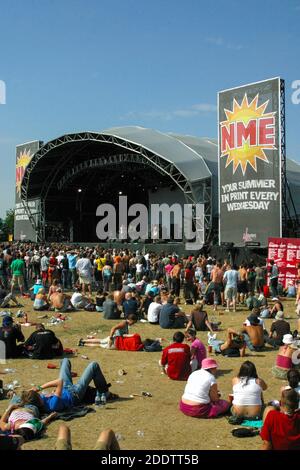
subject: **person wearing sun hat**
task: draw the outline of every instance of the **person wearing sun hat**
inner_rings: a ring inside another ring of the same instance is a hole
[[[297,354],[296,350],[298,350],[300,357],[300,351],[297,346],[297,344],[292,334],[285,334],[282,340],[283,346],[280,347],[278,353],[276,360],[276,365],[272,369],[272,374],[277,378],[286,380],[288,371],[294,368],[299,369],[299,364],[293,363],[295,356],[295,352]]]
[[[210,358],[206,358],[202,360],[202,365],[201,369],[194,372],[189,376],[182,398],[179,405],[179,408],[185,415],[200,418],[215,418],[220,415],[226,413],[230,406],[229,402],[225,400],[221,400],[217,385],[216,377],[218,365],[214,359]]]

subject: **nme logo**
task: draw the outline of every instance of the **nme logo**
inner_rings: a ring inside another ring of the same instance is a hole
[[[220,123],[221,157],[226,158],[225,169],[232,163],[233,175],[240,166],[244,176],[248,165],[257,173],[257,159],[269,163],[268,158],[264,151],[275,149],[275,126],[276,122],[275,118],[276,112],[265,112],[269,104],[269,100],[259,105],[259,93],[251,101],[249,100],[247,94],[245,94],[240,104],[233,98],[232,110],[224,109],[226,120]]]
[[[3,104],[3,105],[6,104],[6,85],[4,81],[0,80],[0,105]]]

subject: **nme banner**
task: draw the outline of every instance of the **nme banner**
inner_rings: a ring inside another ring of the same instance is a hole
[[[36,233],[28,217],[21,199],[21,187],[24,174],[26,168],[30,162],[33,155],[41,146],[42,142],[37,141],[27,143],[16,146],[16,175],[15,212],[14,235],[14,239],[18,241],[27,240],[36,241]],[[39,208],[39,199],[29,201],[28,204],[32,214],[36,217],[38,216]]]
[[[262,247],[268,247],[268,235],[281,237],[281,160],[280,137],[280,78],[276,78],[219,92],[218,97],[219,132],[219,238],[220,242],[232,242],[237,246],[244,246],[245,242],[259,242]]]
[[[276,263],[279,269],[279,282],[283,285],[284,289],[288,287],[289,282],[293,282],[294,286],[297,278],[297,266],[300,262],[300,238],[268,238],[268,262],[273,259]]]

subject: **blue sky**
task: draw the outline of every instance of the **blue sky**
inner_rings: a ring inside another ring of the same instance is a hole
[[[248,2],[212,0],[106,0],[0,0],[0,80],[5,81],[7,90],[6,104],[0,106],[0,217],[14,205],[15,167],[15,146],[20,143],[37,139],[46,141],[68,132],[83,130],[102,130],[113,126],[138,125],[166,131],[213,137],[217,137],[217,121],[216,104],[218,91],[243,84],[278,76],[286,80],[287,155],[300,162],[300,105],[291,104],[292,82],[300,78],[299,56],[300,52],[300,0],[269,0]]]

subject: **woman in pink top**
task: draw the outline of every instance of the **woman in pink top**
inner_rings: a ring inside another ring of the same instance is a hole
[[[197,338],[196,337],[196,331],[192,329],[190,329],[186,332],[185,336],[187,342],[191,342],[191,347],[190,345],[191,353],[191,364],[192,372],[193,372],[198,369],[201,369],[202,361],[204,359],[207,357],[206,349],[204,344]]]
[[[172,283],[171,272],[173,269],[173,264],[169,263],[165,266],[166,279],[167,281],[168,289],[171,290],[172,288]]]
[[[272,368],[272,372],[275,377],[286,380],[288,371],[294,367],[298,367],[300,366],[293,365],[292,358],[293,355],[298,348],[292,335],[291,334],[287,334],[283,336],[282,342],[285,344],[279,348],[278,354],[276,360],[276,365]]]

